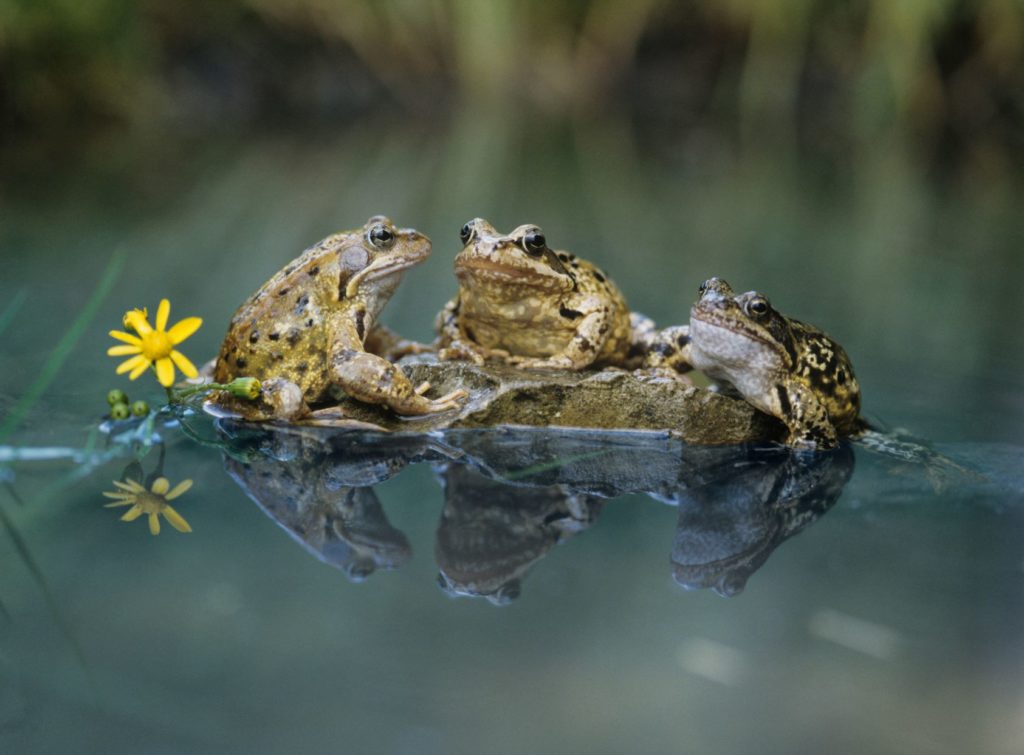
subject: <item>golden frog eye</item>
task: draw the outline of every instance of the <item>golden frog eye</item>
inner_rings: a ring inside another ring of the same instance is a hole
[[[460,230],[460,239],[463,245],[467,245],[475,237],[476,233],[475,229],[471,223],[465,223]]]
[[[385,225],[378,223],[373,226],[367,234],[369,242],[378,249],[386,249],[394,245],[395,239],[395,235],[392,230]]]
[[[770,309],[770,304],[766,298],[759,296],[750,300],[747,306],[748,315],[749,314],[759,317],[766,315]]]
[[[529,232],[522,238],[522,246],[525,251],[532,256],[539,257],[543,254],[546,248],[546,237],[537,229]]]

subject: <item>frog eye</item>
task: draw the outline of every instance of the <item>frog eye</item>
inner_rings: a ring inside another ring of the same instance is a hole
[[[702,282],[698,288],[698,296],[702,296],[708,290],[709,286],[709,280],[704,280],[706,281]]]
[[[367,235],[370,243],[374,246],[380,249],[386,249],[392,246],[395,241],[395,235],[392,230],[383,224],[375,224],[369,231]]]
[[[750,300],[747,306],[747,310],[749,314],[760,317],[766,315],[770,309],[770,305],[767,299],[761,296],[759,296]]]
[[[546,237],[537,229],[529,232],[522,238],[522,246],[525,251],[532,256],[539,257],[543,254],[546,247]]]
[[[463,244],[466,245],[476,236],[476,230],[471,223],[467,223],[460,229],[460,239]]]

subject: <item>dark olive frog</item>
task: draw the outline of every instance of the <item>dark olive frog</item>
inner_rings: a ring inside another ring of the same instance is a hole
[[[711,278],[701,285],[698,300],[691,309],[688,333],[689,341],[682,354],[692,365],[714,379],[729,383],[753,406],[780,419],[788,428],[787,445],[804,448],[828,449],[835,446],[839,437],[853,434],[867,427],[860,419],[860,389],[848,356],[841,346],[816,327],[785,316],[774,309],[766,297],[754,291],[736,294],[723,279]]]

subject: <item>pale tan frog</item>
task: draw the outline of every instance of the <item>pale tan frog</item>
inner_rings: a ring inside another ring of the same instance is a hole
[[[439,355],[443,359],[469,359],[479,364],[493,358],[519,367],[546,370],[579,370],[591,367],[615,366],[630,369],[645,366],[646,355],[653,350],[672,353],[662,355],[657,366],[689,368],[673,358],[677,350],[672,344],[661,344],[651,320],[630,312],[619,288],[596,266],[570,253],[551,249],[540,227],[524,224],[504,236],[485,220],[477,218],[464,225],[459,236],[465,248],[455,257],[455,271],[460,291],[437,317]]]
[[[427,259],[432,247],[428,238],[413,229],[397,229],[388,218],[377,216],[370,218],[363,228],[333,234],[311,247],[274,276],[242,305],[232,320],[216,362],[214,380],[223,383],[240,376],[254,376],[263,382],[263,395],[258,403],[236,402],[239,412],[251,419],[299,418],[308,414],[311,407],[330,401],[335,388],[362,402],[385,405],[400,415],[421,415],[457,408],[466,392],[456,391],[433,400],[422,395],[430,385],[413,386],[401,369],[373,351],[382,351],[375,344],[389,339],[370,338],[376,318],[400,282],[405,270]]]

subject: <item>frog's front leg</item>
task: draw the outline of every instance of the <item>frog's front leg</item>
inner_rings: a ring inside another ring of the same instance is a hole
[[[446,361],[471,361],[478,366],[485,364],[486,354],[484,350],[464,337],[458,325],[458,319],[460,304],[460,297],[455,297],[447,303],[443,310],[438,315],[434,326],[439,336],[434,343],[439,359]]]
[[[462,390],[457,390],[437,399],[429,399],[423,396],[429,385],[414,386],[402,370],[384,358],[341,343],[331,351],[330,368],[334,382],[350,397],[366,403],[387,405],[394,412],[404,415],[423,415],[458,408],[468,394]]]
[[[613,313],[606,307],[602,306],[587,313],[583,314],[576,327],[576,331],[561,353],[546,357],[510,356],[507,361],[512,364],[522,368],[544,370],[582,370],[592,365],[602,350],[608,337]]]
[[[826,450],[834,448],[838,445],[837,433],[825,406],[811,389],[793,379],[775,386],[775,395],[770,397],[769,405],[775,415],[785,423],[789,432],[785,443],[793,448],[812,450]]]
[[[393,362],[405,356],[428,352],[432,350],[431,346],[404,338],[384,325],[375,324],[366,337],[364,344],[365,351],[382,357]]]

